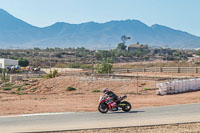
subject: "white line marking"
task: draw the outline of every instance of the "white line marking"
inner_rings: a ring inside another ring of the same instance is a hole
[[[59,112],[57,113],[43,113],[29,114],[18,115],[4,116],[0,116],[0,118],[12,118],[21,117],[25,117],[38,116],[45,116],[54,115],[58,115],[71,114],[76,112]]]

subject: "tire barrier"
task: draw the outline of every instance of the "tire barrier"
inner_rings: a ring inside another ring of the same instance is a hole
[[[157,93],[155,94],[160,95],[175,94],[184,92],[195,91],[200,90],[200,78],[196,78],[198,79],[191,79],[179,80],[168,82],[162,83],[158,83],[157,82],[156,87],[160,89],[155,92]]]

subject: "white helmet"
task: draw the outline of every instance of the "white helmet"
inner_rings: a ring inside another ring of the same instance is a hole
[[[104,88],[103,91],[103,93],[108,93],[106,92],[111,91],[107,88]]]

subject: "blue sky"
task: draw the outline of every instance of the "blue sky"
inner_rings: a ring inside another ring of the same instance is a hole
[[[136,19],[141,21],[150,26],[154,24],[159,24],[167,26],[192,33],[192,34],[200,36],[200,19],[199,15],[200,11],[200,0],[0,0],[0,8],[4,9],[13,15],[33,25],[41,27],[48,26],[56,22],[81,23],[90,21],[101,22],[105,22],[113,20]]]

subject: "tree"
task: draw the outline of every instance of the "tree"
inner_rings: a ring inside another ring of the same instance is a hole
[[[200,50],[198,50],[194,53],[199,56],[200,56]]]
[[[123,43],[119,43],[117,47],[118,50],[126,50],[127,46]]]
[[[29,61],[26,59],[21,58],[21,60],[20,58],[18,62],[19,64],[19,65],[23,67],[27,67],[29,65]]]
[[[40,51],[41,49],[37,47],[36,48],[35,46],[34,51]]]
[[[112,64],[103,62],[104,63],[98,64],[96,64],[94,68],[95,72],[98,73],[111,73],[112,68]]]

